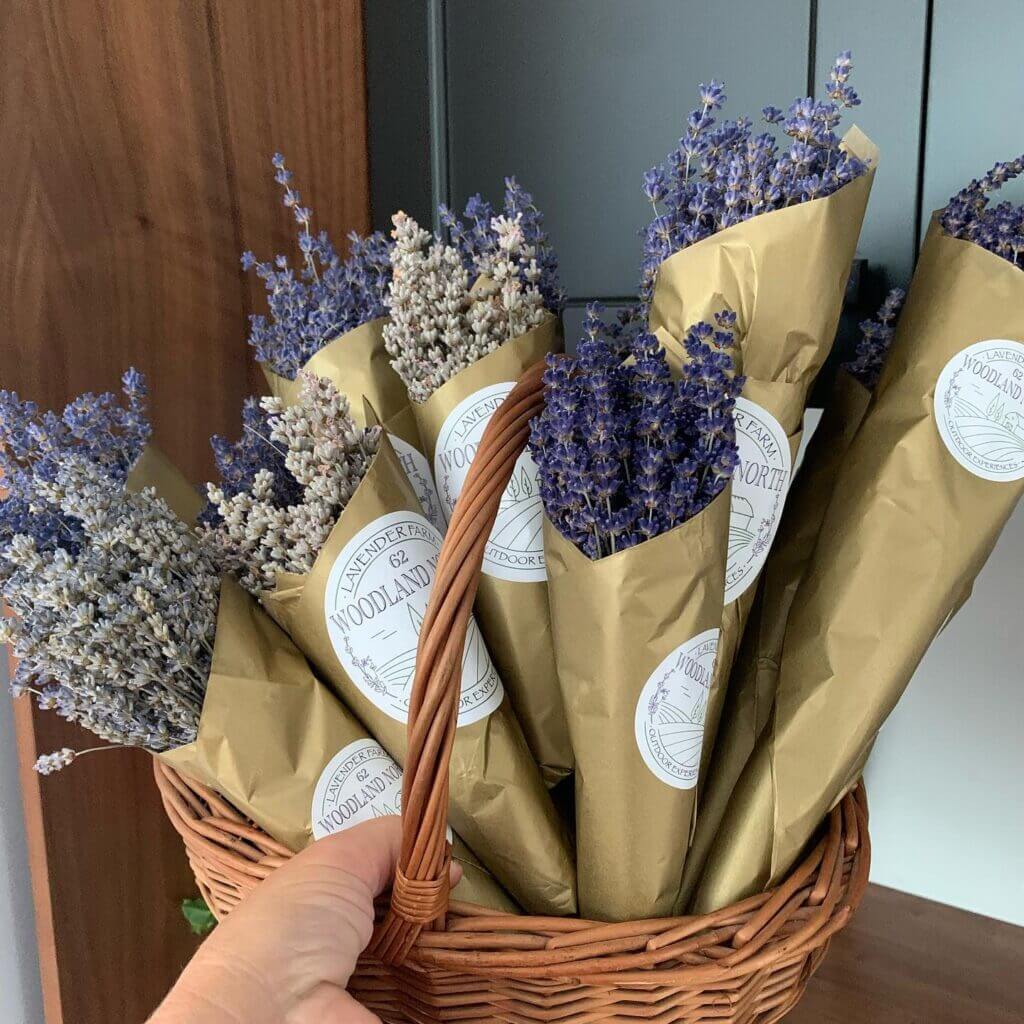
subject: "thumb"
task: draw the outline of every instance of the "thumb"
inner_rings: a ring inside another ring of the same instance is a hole
[[[299,1021],[314,1021],[320,1024],[381,1024],[380,1018],[358,1002],[344,989],[332,984],[322,984],[297,1007],[293,1016]]]

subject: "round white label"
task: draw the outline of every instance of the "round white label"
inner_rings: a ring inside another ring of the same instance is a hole
[[[765,562],[779,524],[792,473],[792,459],[788,440],[784,430],[774,416],[755,403],[741,397],[737,399],[734,413],[739,462],[733,476],[724,603],[729,604],[741,596],[757,578]]]
[[[1024,478],[1024,343],[1006,340],[985,340],[973,344],[953,357],[942,370],[936,386],[934,409],[938,431],[947,448],[960,465],[978,477],[994,482],[1012,482]]]
[[[636,740],[641,756],[649,769],[661,782],[678,789],[690,789],[697,785],[709,693],[714,672],[720,629],[712,628],[681,644],[666,657],[651,675],[642,690],[636,707],[634,724]]]
[[[529,453],[525,451],[518,460],[502,497],[494,527],[485,550],[482,570],[491,576],[514,582],[539,582],[547,579],[542,536],[543,509],[539,491],[537,467]],[[450,517],[485,429],[492,415],[513,388],[515,382],[505,382],[483,388],[459,403],[446,419],[440,432],[435,453],[435,478],[446,516]]]
[[[389,434],[389,439],[428,520],[443,534],[446,530],[446,520],[427,460],[419,450],[401,438],[393,434]]]
[[[375,818],[401,814],[403,770],[375,740],[364,738],[352,742],[337,753],[323,770],[315,788],[311,811],[312,833],[317,840]],[[449,842],[453,836],[449,827]]]
[[[390,512],[366,526],[344,546],[332,567],[325,592],[325,617],[335,654],[353,682],[373,704],[399,722],[407,720],[420,629],[434,580],[442,541],[439,531],[417,512]],[[458,725],[463,726],[482,719],[500,706],[504,691],[474,618],[470,620],[462,662],[462,684]]]
[[[317,840],[365,821],[384,816],[401,814],[402,770],[378,743],[368,738],[354,741],[337,753],[323,770],[315,788],[311,814],[313,838]]]

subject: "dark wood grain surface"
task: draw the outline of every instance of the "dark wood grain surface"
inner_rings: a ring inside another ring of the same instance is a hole
[[[1020,1024],[1024,1019],[1024,929],[878,886],[872,885],[850,927],[838,936],[799,1005],[785,1019],[787,1024]]]
[[[269,157],[277,149],[287,154],[305,200],[337,241],[369,224],[362,14],[359,0],[249,0],[24,0],[0,5],[0,148],[5,158],[0,204],[0,385],[55,408],[80,391],[116,389],[121,371],[132,363],[149,376],[156,442],[194,479],[202,479],[211,466],[207,439],[212,432],[236,433],[241,399],[261,386],[246,344],[246,315],[262,298],[238,267],[242,247],[266,256],[287,247],[295,231],[272,179]],[[29,769],[38,752],[89,743],[77,730],[21,704],[17,719],[48,1024],[140,1024],[158,1001],[194,947],[177,905],[196,890],[180,845],[159,808],[146,755],[116,752],[88,758],[63,775],[39,781]]]

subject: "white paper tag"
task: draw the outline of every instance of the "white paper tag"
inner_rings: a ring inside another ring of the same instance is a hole
[[[404,511],[388,513],[366,526],[343,547],[330,571],[325,596],[326,625],[337,657],[356,686],[378,708],[401,723],[407,720],[419,634],[434,580],[441,543],[441,533],[420,514]],[[470,620],[462,662],[462,685],[458,723],[461,727],[486,717],[500,705],[504,691],[474,618]]]
[[[947,448],[960,465],[976,476],[993,482],[1013,482],[1024,478],[1024,343],[995,339],[977,342],[955,355],[942,370],[936,385],[934,408],[937,429]]]
[[[720,630],[712,628],[678,646],[659,664],[642,689],[636,708],[634,725],[637,745],[645,764],[658,779],[673,788],[690,789],[697,785],[709,693],[715,666]]]
[[[482,570],[490,576],[514,582],[539,582],[547,579],[542,536],[543,509],[539,491],[537,467],[529,453],[525,451],[517,461],[509,483],[502,497],[494,527],[485,550]],[[439,434],[434,461],[437,486],[446,516],[450,517],[485,429],[492,415],[515,385],[513,381],[485,387],[460,402],[446,419]]]
[[[725,603],[729,604],[739,598],[757,578],[766,560],[778,527],[792,474],[792,462],[788,439],[782,427],[772,414],[741,396],[737,400],[734,413],[739,462],[733,478],[725,591]]]
[[[389,439],[427,518],[443,535],[447,525],[427,459],[419,450],[401,438],[393,434],[389,434]]]
[[[403,771],[377,741],[365,737],[352,742],[337,753],[323,770],[315,788],[311,811],[312,833],[315,840],[340,832],[366,821],[401,813]],[[453,836],[449,827],[449,842]]]

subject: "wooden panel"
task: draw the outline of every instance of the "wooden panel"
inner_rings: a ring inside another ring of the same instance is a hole
[[[715,77],[725,80],[730,116],[757,115],[765,103],[785,104],[806,88],[809,6],[806,0],[776,0],[771,4],[729,0],[710,5],[702,0],[647,0],[643,4],[604,0],[510,0],[482,3],[477,0],[451,0],[446,5],[451,200],[460,206],[471,192],[499,196],[503,176],[513,173],[536,195],[561,257],[563,279],[571,296],[634,294],[640,259],[639,228],[649,219],[650,207],[640,190],[642,174],[674,147],[696,98],[697,83]]]
[[[862,0],[856,6],[842,0],[818,0],[815,75],[817,94],[823,94],[830,66],[839,50],[852,49],[855,67],[853,81],[863,101],[846,119],[858,123],[880,147],[880,161],[857,253],[868,260],[870,276],[884,278],[875,282],[877,292],[888,286],[908,284],[916,256],[915,226],[928,1],[906,0],[896,5],[889,0]]]
[[[150,376],[156,440],[196,480],[211,467],[207,439],[212,431],[236,432],[241,399],[260,379],[243,341],[252,295],[237,263],[243,245],[266,255],[281,248],[295,231],[270,176],[269,155],[277,148],[287,153],[321,225],[340,235],[368,224],[361,6],[356,0],[312,0],[303,4],[111,0],[38,0],[2,6],[0,135],[7,176],[0,204],[0,384],[53,408],[82,390],[115,388],[121,370],[132,362]],[[48,1023],[73,1024],[144,1021],[194,947],[177,907],[195,888],[178,841],[161,814],[145,754],[105,753],[85,760],[64,775],[38,781],[28,769],[37,752],[88,742],[79,731],[21,704],[18,724]]]
[[[849,928],[837,938],[799,1006],[784,1020],[792,1024],[1019,1024],[1024,1003],[1024,929],[873,885]]]

